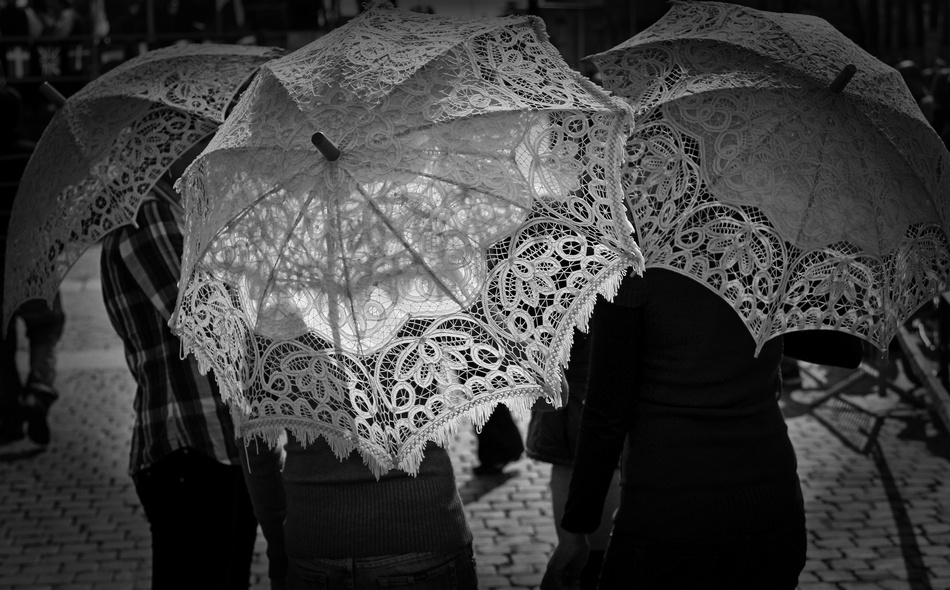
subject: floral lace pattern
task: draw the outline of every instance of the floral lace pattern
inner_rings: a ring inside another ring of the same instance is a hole
[[[18,306],[29,299],[52,299],[67,272],[86,249],[111,230],[133,221],[150,188],[178,157],[218,128],[238,91],[260,64],[281,54],[279,49],[230,45],[201,44],[176,46],[154,50],[124,63],[84,86],[58,110],[38,143],[22,177],[11,217],[4,284],[4,326]]]
[[[604,74],[605,86],[624,96],[639,114],[635,131],[628,140],[624,184],[647,267],[664,267],[694,277],[727,300],[742,318],[759,347],[775,335],[804,329],[836,329],[858,335],[884,350],[908,316],[947,287],[950,276],[950,154],[922,116],[898,73],[865,54],[819,18],[762,12],[717,2],[677,3],[656,25],[614,49],[592,58]],[[841,94],[829,91],[828,84],[846,63],[857,63],[857,73]]]
[[[547,39],[540,21],[533,18],[455,19],[400,11],[380,2],[343,27],[297,51],[265,65],[203,154],[189,167],[179,184],[186,202],[186,238],[181,296],[172,326],[205,369],[213,370],[248,439],[257,435],[272,441],[286,428],[303,440],[324,435],[342,456],[356,448],[377,475],[395,467],[415,473],[427,440],[444,442],[463,416],[482,424],[499,401],[522,413],[541,395],[559,403],[561,366],[567,361],[574,325],[584,325],[598,294],[611,297],[627,268],[643,268],[622,199],[620,176],[624,142],[633,121],[629,108],[568,68]],[[311,138],[319,131],[342,152],[333,162],[317,152]]]

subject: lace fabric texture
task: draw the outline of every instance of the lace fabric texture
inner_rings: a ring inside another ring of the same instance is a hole
[[[628,140],[624,187],[647,267],[664,267],[694,277],[727,300],[742,318],[759,347],[775,335],[797,330],[832,329],[853,333],[885,350],[900,326],[919,307],[947,288],[950,275],[950,154],[920,112],[898,73],[865,53],[822,20],[811,17],[763,12],[721,2],[676,3],[659,22],[616,48],[591,58],[603,72],[605,87],[626,98],[638,114],[636,129]],[[847,63],[857,64],[857,72],[841,93],[829,91],[829,84]]]
[[[52,300],[66,273],[87,248],[107,233],[127,223],[133,223],[139,207],[153,185],[178,157],[217,129],[240,88],[262,63],[283,53],[279,49],[231,45],[203,44],[176,46],[154,50],[125,62],[84,86],[58,110],[39,141],[23,174],[11,215],[4,284],[4,326],[18,306],[29,299]]]
[[[398,468],[415,473],[427,440],[444,442],[463,416],[482,424],[499,401],[522,413],[540,396],[559,400],[561,366],[566,362],[575,324],[584,326],[598,293],[611,297],[627,268],[643,268],[623,203],[620,180],[624,141],[633,121],[628,107],[568,68],[547,40],[541,22],[535,18],[458,19],[404,12],[380,2],[349,23],[304,48],[265,65],[203,154],[188,168],[179,185],[186,202],[186,237],[182,288],[173,327],[206,370],[212,369],[247,438],[260,436],[272,442],[287,428],[304,441],[324,435],[341,456],[357,448],[375,474]],[[342,152],[333,162],[316,150],[310,138],[319,131]]]

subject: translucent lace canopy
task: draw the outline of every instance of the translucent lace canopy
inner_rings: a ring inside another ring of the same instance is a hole
[[[950,275],[950,154],[924,118],[897,71],[869,55],[821,19],[804,15],[770,13],[718,2],[674,2],[669,12],[651,27],[611,50],[591,57],[603,75],[605,87],[628,100],[637,113],[637,126],[628,140],[624,180],[626,196],[647,266],[673,269],[698,280],[727,300],[742,318],[759,347],[773,336],[797,330],[832,329],[854,334],[885,350],[902,323],[919,307],[947,288]],[[852,63],[857,73],[840,89],[841,72]]]
[[[356,18],[306,47],[266,64],[202,155],[189,168],[179,184],[185,198],[187,232],[181,293],[173,327],[207,370],[212,369],[247,438],[259,436],[273,443],[286,428],[306,442],[323,435],[341,457],[356,448],[376,475],[396,467],[415,474],[427,441],[445,442],[462,417],[482,424],[499,401],[521,413],[539,397],[559,400],[561,366],[566,362],[574,326],[584,326],[598,293],[610,297],[627,269],[641,270],[642,263],[623,204],[620,177],[624,141],[632,123],[630,108],[569,68],[548,41],[540,20],[528,17],[457,19],[401,11],[379,2]],[[340,153],[325,157],[313,143],[332,144]]]
[[[129,60],[84,86],[58,109],[38,143],[23,174],[11,214],[4,281],[4,327],[17,307],[31,298],[51,301],[67,272],[86,249],[110,231],[133,221],[140,205],[156,181],[180,155],[216,130],[240,88],[262,63],[283,53],[279,49],[233,45],[195,44],[158,49]]]

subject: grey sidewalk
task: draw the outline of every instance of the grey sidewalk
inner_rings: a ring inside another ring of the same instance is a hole
[[[133,386],[123,361],[120,345],[106,319],[98,286],[98,249],[92,249],[74,268],[62,289],[68,324],[59,355],[61,399],[51,412],[53,443],[44,451],[26,442],[0,448],[0,589],[36,589],[148,588],[150,572],[149,531],[126,471],[130,435]],[[787,419],[791,437],[798,453],[810,530],[808,563],[801,579],[801,589],[950,589],[950,441],[917,405],[865,395],[875,384],[867,379],[850,388],[857,402],[882,405],[891,411],[880,433],[878,451],[864,456],[848,448],[825,426],[807,413]],[[472,476],[474,438],[470,427],[461,427],[452,448],[460,490],[474,535],[481,588],[536,588],[555,539],[545,465],[526,459],[509,466],[502,477],[481,480]],[[265,589],[263,541],[259,538],[255,567],[256,588]]]

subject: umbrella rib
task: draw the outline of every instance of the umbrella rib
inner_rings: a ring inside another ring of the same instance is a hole
[[[464,188],[473,192],[487,196],[496,198],[510,205],[526,210],[530,211],[530,207],[526,207],[522,204],[500,195],[488,192],[469,186],[464,186]],[[394,168],[394,171],[412,174],[425,178],[459,186],[458,183],[448,178],[428,173],[399,168]]]
[[[315,197],[312,191],[301,207],[293,223],[289,226],[281,245],[276,251],[277,255],[275,262],[271,267],[269,273],[266,283],[267,287],[262,295],[262,301],[267,292],[268,287],[273,284],[273,279],[280,262],[284,257],[284,253],[293,233],[293,229],[297,227],[302,219],[304,218],[304,214],[308,207]]]
[[[255,199],[247,205],[239,212],[235,215],[216,233],[215,237],[219,236],[222,233],[229,230],[246,215],[249,214],[254,207],[267,198],[279,191],[283,187],[277,186],[276,187],[267,191]]]
[[[228,220],[208,241],[204,246],[199,254],[195,258],[196,261],[201,260],[207,253],[214,241],[224,233],[231,230],[243,217],[250,213],[252,208],[266,198],[280,190],[278,186],[261,195]]]
[[[185,211],[183,205],[176,201],[168,194],[163,186],[159,186],[159,182],[163,180],[161,178],[153,184],[150,191],[167,204],[174,212],[183,217]]]
[[[354,320],[353,324],[356,345],[359,349],[357,354],[362,354],[362,344],[358,332],[357,312],[355,308],[353,298],[349,286],[349,269],[347,263],[346,255],[341,255],[340,259],[343,269],[344,280],[343,285],[347,295],[346,300],[349,307],[351,316]],[[339,317],[335,307],[330,300],[328,292],[328,311],[331,321],[331,329],[335,346],[338,350],[342,350],[342,346],[340,338]],[[329,231],[326,236],[327,246],[327,262],[328,266],[333,264],[333,257],[331,233]],[[340,215],[339,208],[337,208],[334,217],[336,221],[336,232],[341,235],[342,222]]]
[[[442,281],[431,267],[422,258],[403,237],[390,222],[376,204],[363,189],[362,187],[357,184],[357,188],[364,197],[368,205],[406,249],[415,260],[419,264],[427,271],[431,277],[449,298],[461,308],[464,308],[464,304],[455,296],[446,284]]]
[[[511,115],[523,114],[524,110],[515,108],[513,109],[508,108],[490,112],[475,112],[453,118],[452,123],[486,116],[502,114]],[[413,127],[412,127],[393,133],[393,138],[400,138],[413,133],[445,125],[446,121],[433,121]],[[552,108],[545,110],[538,110],[532,109],[531,112],[545,114],[552,112],[559,112],[573,109],[562,109]]]
[[[277,192],[281,188],[275,187],[256,198],[247,206],[229,220],[221,229],[216,232],[214,237],[210,240],[201,253],[196,259],[200,260],[207,252],[214,240],[230,229],[246,215],[250,213],[251,209],[257,204],[271,195]],[[266,284],[271,284],[279,262],[283,256],[281,253],[288,242],[293,232],[288,230],[285,236],[283,244],[277,251],[278,255],[274,265],[270,269]],[[312,194],[305,205],[298,214],[296,219],[290,227],[293,228],[299,223],[302,218],[307,205],[313,200]],[[263,300],[267,293],[266,288],[261,298]]]
[[[179,215],[184,215],[184,207],[180,204],[174,201],[169,197],[163,194],[159,194],[159,199],[166,203],[170,207]]]
[[[812,216],[812,206],[816,198],[815,192],[811,191],[805,206],[796,241],[795,247],[798,248],[798,244],[810,217]],[[788,285],[791,281],[790,273],[787,271],[782,273],[780,282],[776,292],[781,293],[785,293]],[[821,167],[817,166],[812,177],[816,184],[820,174]],[[822,156],[825,150],[825,142],[821,142],[818,161],[822,161]],[[773,305],[773,310],[770,314],[775,313],[774,310],[782,304],[782,300],[777,300]]]
[[[800,243],[802,235],[806,227],[813,216],[813,212],[812,208],[816,200],[816,195],[814,189],[808,194],[808,199],[803,210],[803,216],[796,239],[796,242]],[[816,186],[821,176],[822,166],[816,166],[812,176],[812,185]],[[824,162],[824,154],[826,150],[826,140],[819,143],[820,149],[818,155],[817,162]],[[820,134],[827,139],[829,135],[827,131],[824,131]]]

